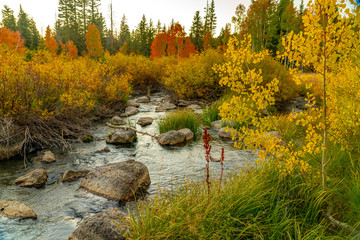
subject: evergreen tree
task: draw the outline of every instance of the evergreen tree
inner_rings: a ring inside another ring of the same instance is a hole
[[[66,43],[71,40],[70,39],[70,28],[71,30],[70,23],[71,19],[70,18],[71,12],[70,14],[71,9],[70,2],[69,0],[59,0],[58,12],[60,13],[58,15],[59,19],[57,24],[57,31],[56,36],[59,38],[56,40],[61,41]]]
[[[41,36],[36,26],[36,24],[32,17],[29,21],[29,29],[31,33],[32,37],[31,40],[30,49],[37,49],[39,46],[41,40]]]
[[[3,26],[4,26],[8,29],[15,32],[15,31],[19,30],[17,28],[16,20],[14,16],[14,11],[11,9],[6,5],[4,5],[4,9],[1,11],[2,15],[2,22]]]
[[[130,40],[131,42],[130,35],[130,31],[129,27],[127,23],[127,20],[125,15],[123,15],[120,25],[120,33],[119,38],[120,46],[124,46],[122,45],[126,42],[129,47],[131,45]]]
[[[33,49],[32,38],[32,33],[30,29],[29,23],[29,19],[27,14],[25,13],[20,4],[20,10],[19,12],[17,26],[22,38],[23,39],[25,40],[25,44],[24,45],[30,49]]]
[[[207,0],[207,5],[205,8],[205,16],[204,31],[205,33],[209,32],[213,35],[215,34],[217,19],[215,12],[215,5],[214,0],[212,0],[210,4],[210,6]]]
[[[192,25],[190,31],[190,38],[198,50],[198,51],[202,50],[203,44],[204,32],[203,27],[203,23],[199,11],[196,11],[195,15],[193,19]]]
[[[138,40],[139,42],[139,50],[138,48],[139,54],[141,54],[147,56],[149,51],[147,50],[148,46],[147,42],[148,38],[148,26],[147,21],[145,15],[143,15],[141,20],[138,26],[138,30],[139,36]]]
[[[151,45],[155,37],[157,31],[154,26],[152,19],[150,19],[150,20],[147,32],[147,43],[146,52],[146,56],[150,56],[150,53]]]
[[[162,30],[162,28],[160,20],[158,20],[157,27],[156,31],[157,29],[157,33],[160,33]]]

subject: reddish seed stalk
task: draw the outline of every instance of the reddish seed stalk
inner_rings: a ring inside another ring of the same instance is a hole
[[[207,131],[207,128],[205,128],[204,133],[202,137],[204,143],[204,147],[206,150],[206,155],[205,157],[207,162],[206,164],[207,176],[206,181],[208,189],[208,202],[210,199],[210,153],[211,149],[210,140],[210,135]]]
[[[222,148],[221,159],[220,157],[221,167],[220,184],[220,188],[221,186],[223,175],[224,166],[223,168],[224,156],[224,148]]]

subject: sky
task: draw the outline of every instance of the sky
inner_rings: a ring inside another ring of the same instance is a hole
[[[150,17],[156,26],[158,19],[163,24],[169,25],[173,19],[185,27],[185,30],[188,34],[196,11],[200,11],[201,16],[204,17],[204,9],[207,0],[125,0],[112,0],[114,13],[115,29],[119,29],[121,18],[125,13],[130,29],[135,29],[141,20],[143,13],[149,22]],[[58,0],[0,0],[0,8],[3,9],[3,5],[8,5],[14,12],[16,18],[18,14],[20,3],[23,9],[29,16],[33,18],[37,25],[38,30],[43,34],[48,24],[53,29],[56,17],[58,5]],[[217,28],[216,32],[218,35],[222,27],[225,27],[226,23],[230,23],[231,19],[235,12],[236,6],[241,3],[248,7],[252,0],[215,0],[215,10],[217,18]],[[109,7],[111,0],[101,0],[101,11],[106,19],[108,28],[110,26],[109,19]]]

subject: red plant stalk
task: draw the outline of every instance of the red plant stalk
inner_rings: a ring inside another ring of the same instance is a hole
[[[221,186],[223,175],[224,166],[223,168],[224,156],[224,148],[222,148],[221,159],[220,157],[221,167],[220,184],[220,188]]]
[[[207,131],[207,128],[205,128],[204,131],[202,138],[204,143],[204,147],[206,150],[206,155],[205,157],[207,162],[206,164],[207,176],[206,181],[208,189],[208,202],[210,198],[210,153],[211,149],[210,140],[210,135]]]

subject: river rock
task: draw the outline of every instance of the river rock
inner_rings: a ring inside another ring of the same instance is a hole
[[[148,117],[141,117],[137,122],[138,125],[145,126],[152,124],[153,120],[152,118]]]
[[[136,99],[131,99],[133,100],[129,100],[127,103],[128,106],[137,107],[141,106],[140,105],[137,101]]]
[[[95,151],[95,153],[99,153],[110,152],[111,151],[109,147],[105,147],[105,148]]]
[[[77,180],[77,179],[85,177],[90,171],[88,170],[67,170],[62,176],[61,182],[72,182]]]
[[[219,129],[222,127],[222,120],[216,120],[218,121],[213,121],[211,124],[212,128]]]
[[[184,133],[178,131],[172,130],[166,133],[160,134],[157,138],[159,144],[164,145],[175,145],[184,142],[186,137]]]
[[[138,103],[149,103],[150,102],[150,98],[146,96],[142,96],[144,97],[137,98],[136,101]]]
[[[166,95],[166,96],[162,98],[162,102],[171,102],[171,98],[172,99],[170,95]]]
[[[128,127],[124,127],[117,129],[115,133],[110,134],[106,139],[106,142],[110,144],[118,145],[123,144],[127,144],[131,143],[135,141],[137,136],[135,131],[132,129]]]
[[[0,161],[3,160],[8,159],[14,157],[19,154],[20,154],[22,144],[20,143],[18,144],[16,144],[8,146],[0,146]]]
[[[4,200],[0,201],[0,212],[1,212],[10,218],[16,218],[25,219],[30,218],[37,219],[37,215],[30,207],[23,203],[18,201],[12,200]]]
[[[282,141],[282,137],[279,132],[275,131],[269,131],[271,132],[267,132],[265,135],[266,137],[270,136],[274,138],[278,138],[279,140],[278,144],[282,146],[286,146],[286,143],[283,139]]]
[[[132,200],[137,193],[142,193],[150,183],[150,179],[148,169],[145,165],[141,163],[134,160],[130,160],[123,162],[110,164],[96,168],[88,173],[85,178],[82,179],[80,186],[95,194],[111,199],[119,200],[121,202]]]
[[[29,173],[16,179],[15,183],[20,186],[23,187],[40,187],[44,186],[48,178],[47,171],[43,169],[36,169]]]
[[[138,113],[139,111],[140,110],[135,107],[130,106],[126,108],[124,113],[120,114],[121,117],[126,117],[134,115]]]
[[[228,130],[230,131],[226,132],[226,127],[222,127],[224,128],[220,128],[218,131],[218,136],[222,138],[228,139],[232,139],[232,134],[230,133],[234,130],[230,129]]]
[[[161,104],[161,106],[156,107],[155,112],[164,112],[178,108],[176,107],[177,106],[173,104],[168,102],[164,102],[166,103]]]
[[[41,160],[40,161],[44,163],[51,163],[56,161],[55,155],[50,151],[46,151],[43,156]]]
[[[180,132],[184,134],[185,136],[185,140],[188,141],[192,140],[194,138],[194,134],[190,129],[186,128],[178,130]]]
[[[191,101],[187,101],[182,99],[180,99],[177,104],[177,106],[182,107],[187,107],[193,103]]]
[[[127,217],[127,215],[116,208],[112,208],[110,209],[104,210],[88,218],[83,222],[80,225],[70,236],[67,240],[124,240],[126,239],[124,235],[126,234],[128,227],[125,221]]]
[[[203,110],[202,112],[202,107],[200,105],[194,104],[192,104],[188,106],[187,105],[186,109],[189,109],[193,111],[197,114],[202,114]]]
[[[116,126],[122,125],[126,124],[126,121],[118,116],[114,116],[109,122],[109,124]]]

